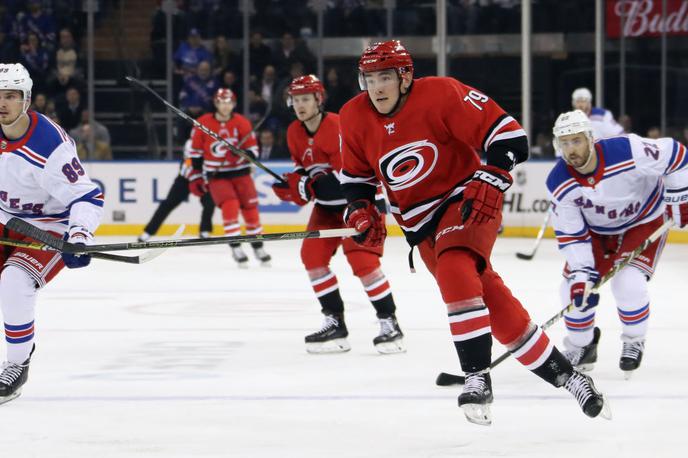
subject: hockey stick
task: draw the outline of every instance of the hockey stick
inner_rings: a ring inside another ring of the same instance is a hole
[[[39,243],[0,238],[0,245],[5,246],[10,246],[45,251],[65,251],[64,249],[66,242],[50,233],[36,228],[36,231],[31,230],[31,237],[44,243]],[[165,249],[155,250],[151,249],[139,255],[134,256],[118,255],[108,253],[96,252],[88,253],[92,258],[135,264],[140,264],[148,262],[164,253]],[[185,229],[185,225],[181,224],[173,235],[175,237],[180,236]],[[13,229],[18,232],[28,236],[18,229]]]
[[[516,257],[523,260],[531,260],[533,259],[540,244],[544,236],[545,232],[550,220],[552,212],[548,210],[544,220],[539,230],[533,247],[530,253],[525,253],[517,252]]]
[[[19,218],[12,218],[4,225],[9,229],[35,239],[42,243],[33,248],[38,249],[47,249],[51,248],[68,253],[86,253],[143,249],[162,249],[180,247],[199,246],[223,244],[234,242],[242,242],[292,240],[314,238],[350,237],[359,234],[354,228],[332,229],[296,232],[263,234],[201,238],[167,240],[140,242],[126,242],[109,244],[89,245],[74,244],[63,241]]]
[[[630,253],[621,261],[615,264],[613,268],[602,277],[590,290],[589,294],[597,293],[599,289],[617,273],[629,264],[652,244],[660,238],[664,233],[670,229],[673,224],[673,220],[668,219],[635,249]],[[465,383],[465,377],[443,372],[438,375],[435,383],[440,386],[445,386]],[[564,316],[567,311],[573,309],[573,303],[570,303],[540,326],[542,330],[546,330]],[[491,369],[505,360],[511,355],[511,351],[507,351],[490,364]]]
[[[131,83],[145,90],[153,95],[177,115],[194,125],[197,128],[229,148],[231,152],[245,159],[265,171],[279,181],[284,182],[283,178],[275,172],[256,159],[250,154],[234,146],[215,132],[211,130],[167,101],[146,84],[135,78],[127,75],[125,79]]]

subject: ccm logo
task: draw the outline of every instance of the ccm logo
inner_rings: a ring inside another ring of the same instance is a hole
[[[480,170],[475,172],[475,177],[499,189],[503,192],[507,190],[510,186],[510,184],[491,174]]]

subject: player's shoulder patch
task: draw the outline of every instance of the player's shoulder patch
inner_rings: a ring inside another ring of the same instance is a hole
[[[546,182],[546,186],[555,199],[559,201],[567,194],[574,189],[579,186],[578,182],[573,178],[563,159],[558,159],[555,165],[548,175]]]

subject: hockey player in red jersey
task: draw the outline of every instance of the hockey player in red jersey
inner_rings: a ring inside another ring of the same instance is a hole
[[[341,163],[339,136],[339,118],[337,114],[321,111],[324,100],[324,86],[313,74],[293,79],[288,89],[289,101],[298,119],[291,123],[287,132],[288,145],[295,167],[293,172],[285,174],[285,182],[273,184],[273,190],[280,199],[304,205],[311,201],[315,203],[308,225],[308,230],[344,228],[343,212],[346,202],[338,179]],[[380,257],[384,251],[382,245],[374,247],[359,246],[348,238],[304,239],[301,250],[301,258],[321,306],[325,319],[321,329],[305,337],[307,351],[314,353],[341,352],[348,351],[350,347],[346,339],[348,332],[344,319],[344,306],[339,290],[336,276],[329,268],[330,260],[340,245],[354,273],[360,280],[377,314],[380,326],[380,333],[373,341],[376,348],[381,354],[404,352],[403,337],[395,316],[395,305],[389,284],[380,266]]]
[[[387,233],[372,202],[376,184],[381,183],[386,187],[392,211],[411,246],[418,248],[421,258],[435,278],[447,308],[452,338],[467,380],[458,401],[470,422],[491,424],[490,405],[493,399],[489,369],[491,356],[492,334],[527,368],[555,387],[564,387],[573,394],[586,415],[610,417],[604,397],[596,389],[591,378],[576,371],[535,323],[492,268],[490,258],[500,222],[503,194],[511,185],[510,169],[528,158],[528,141],[522,127],[488,96],[452,78],[434,77],[413,79],[413,59],[399,41],[393,40],[368,46],[359,60],[359,81],[363,92],[348,102],[340,112],[343,164],[341,179],[348,204],[345,214],[346,224],[362,233],[354,239],[364,246],[381,246]],[[479,151],[485,152],[486,165],[481,165]]]
[[[262,232],[258,208],[258,198],[255,186],[251,176],[251,166],[247,160],[231,152],[226,145],[198,129],[192,129],[192,149],[190,153],[194,170],[189,177],[189,191],[199,197],[209,190],[215,204],[222,210],[225,236],[240,236],[239,212],[240,210],[245,223],[247,235],[258,234]],[[233,111],[236,105],[236,97],[230,89],[219,88],[214,97],[215,112],[206,114],[198,118],[199,122],[236,147],[244,137],[248,136],[243,145],[244,150],[257,157],[258,153],[257,142],[249,120]],[[240,267],[248,267],[248,258],[239,243],[231,243],[232,255]],[[262,242],[251,242],[254,252],[260,262],[267,266],[272,257],[264,250]]]

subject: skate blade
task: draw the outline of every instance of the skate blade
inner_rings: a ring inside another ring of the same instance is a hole
[[[375,345],[375,349],[381,354],[390,354],[405,353],[406,349],[403,343],[403,339],[396,339],[398,340],[387,342],[383,342]]]
[[[612,413],[610,405],[608,401],[605,396],[602,396],[603,400],[603,406],[601,411],[600,412],[599,416],[607,420],[612,420]]]
[[[247,261],[243,262],[238,262],[237,265],[240,269],[248,269],[249,267],[249,265]]]
[[[12,394],[8,396],[0,396],[0,405],[7,403],[17,398],[21,395],[21,389],[18,389],[17,391]]]
[[[267,261],[261,261],[261,267],[265,268],[269,268],[273,266],[269,260]]]
[[[336,339],[326,342],[306,343],[306,351],[311,354],[343,353],[349,351],[351,348],[347,340],[343,338],[341,339]]]
[[[489,404],[465,404],[460,406],[469,422],[480,425],[489,426],[491,425],[492,421],[491,409]]]
[[[629,371],[621,371],[623,372],[624,380],[630,380],[632,377],[635,371],[636,370],[633,370]]]

